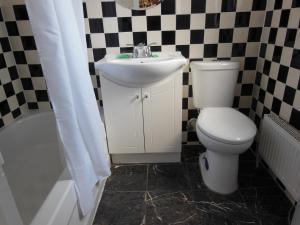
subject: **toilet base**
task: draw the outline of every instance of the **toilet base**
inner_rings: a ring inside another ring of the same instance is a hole
[[[211,190],[220,194],[230,194],[234,192],[238,189],[238,170],[239,154],[222,154],[216,153],[207,149],[207,151],[199,156],[199,161],[202,177],[205,184]]]

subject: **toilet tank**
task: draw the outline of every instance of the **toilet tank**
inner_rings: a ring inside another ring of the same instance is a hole
[[[193,97],[193,103],[195,107],[200,109],[206,107],[232,107],[234,95],[234,92],[237,80],[239,69],[239,62],[223,61],[192,61],[191,64],[192,81]]]

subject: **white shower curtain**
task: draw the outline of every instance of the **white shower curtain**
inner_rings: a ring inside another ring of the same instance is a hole
[[[49,94],[55,114],[59,133],[64,149],[64,153],[68,168],[74,181],[81,211],[84,216],[92,209],[94,202],[92,191],[98,181],[104,179],[110,175],[109,159],[106,142],[106,136],[103,124],[101,120],[90,77],[88,67],[86,42],[85,38],[82,0],[26,0],[26,5],[45,77],[47,84]]]

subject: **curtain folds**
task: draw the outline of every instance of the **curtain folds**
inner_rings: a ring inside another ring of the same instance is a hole
[[[84,22],[82,4],[82,0],[26,0],[26,5],[39,54],[51,101],[56,118],[59,136],[62,142],[65,156],[68,168],[74,181],[81,211],[84,216],[92,209],[94,202],[92,191],[98,181],[104,179],[110,175],[109,157],[107,149],[105,128],[101,120],[88,68],[87,53],[84,28]]]

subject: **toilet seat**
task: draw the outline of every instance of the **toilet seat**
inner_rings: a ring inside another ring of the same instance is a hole
[[[197,120],[197,128],[204,134],[213,139],[227,144],[236,145],[241,145],[253,140],[256,133],[256,127],[254,123],[246,116],[236,110],[232,108],[226,107],[219,107],[213,108],[204,108],[200,113]]]

